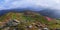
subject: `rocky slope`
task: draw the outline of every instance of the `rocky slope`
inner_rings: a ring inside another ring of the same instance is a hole
[[[3,30],[15,30],[13,29],[17,30],[15,29],[20,30],[36,30],[45,28],[49,27],[47,28],[52,28],[53,30],[54,26],[56,26],[56,22],[58,22],[54,19],[53,19],[50,21],[47,20],[46,17],[43,16],[38,13],[37,13],[30,11],[25,11],[21,13],[13,12],[6,13],[6,14],[0,17],[0,29]],[[57,29],[58,28],[60,28],[60,27],[59,27],[60,25],[59,25],[57,25]]]

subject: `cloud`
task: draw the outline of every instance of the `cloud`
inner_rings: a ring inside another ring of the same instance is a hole
[[[0,4],[0,10],[4,9],[8,9],[17,8],[28,8],[39,9],[43,9],[47,8],[60,10],[60,0],[0,0],[1,1]]]

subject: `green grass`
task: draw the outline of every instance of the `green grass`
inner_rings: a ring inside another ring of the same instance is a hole
[[[42,16],[40,14],[35,14],[34,16],[36,17],[33,17],[30,15],[29,16],[25,16],[24,13],[18,13],[19,14],[19,16],[16,15],[16,13],[12,13],[13,14],[9,13],[0,17],[0,21],[4,21],[7,16],[12,16],[10,17],[11,19],[19,19],[19,21],[27,21],[27,23],[23,22],[21,24],[18,25],[18,28],[21,28],[22,29],[24,28],[25,25],[31,25],[31,23],[33,23],[34,21],[38,21],[41,22],[42,24],[49,24],[49,26],[48,26],[49,28],[55,28],[56,27],[56,28],[60,28],[60,20],[57,21],[58,23],[57,25],[56,24],[54,24],[54,21],[48,22],[47,19],[44,16]],[[10,14],[11,14],[11,15]],[[55,20],[56,21],[56,20]]]

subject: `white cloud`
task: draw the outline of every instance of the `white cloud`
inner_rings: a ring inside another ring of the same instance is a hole
[[[5,9],[18,8],[24,8],[33,7],[33,8],[37,7],[38,10],[39,7],[48,8],[60,10],[60,0],[4,0],[3,4],[0,5],[0,9]]]

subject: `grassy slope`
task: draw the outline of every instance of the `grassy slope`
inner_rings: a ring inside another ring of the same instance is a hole
[[[27,25],[31,24],[33,20],[34,21],[38,21],[44,24],[49,24],[49,28],[56,28],[54,27],[59,28],[60,28],[60,25],[58,23],[57,25],[55,24],[54,23],[55,20],[53,20],[50,22],[49,23],[45,17],[40,15],[41,14],[35,14],[34,13],[35,17],[31,17],[31,15],[30,15],[26,17],[24,14],[25,13],[15,13],[12,12],[8,13],[0,17],[0,21],[6,21],[7,18],[14,19],[16,19],[20,21],[28,21],[25,25],[23,22],[24,25],[21,26]],[[17,26],[20,27],[21,25],[21,24]],[[29,21],[30,21],[30,22],[29,23]]]
[[[49,28],[53,28],[52,29],[56,28],[60,28],[60,20],[53,19],[53,20],[48,23],[49,24]],[[56,25],[56,23],[57,23],[57,24]]]
[[[3,21],[8,18],[13,19],[26,20],[24,19],[31,20],[39,20],[43,22],[47,20],[46,18],[38,14],[35,14],[36,17],[31,17],[31,16],[30,14],[27,18],[23,13],[10,13],[12,12],[8,13],[0,17],[0,21]]]

